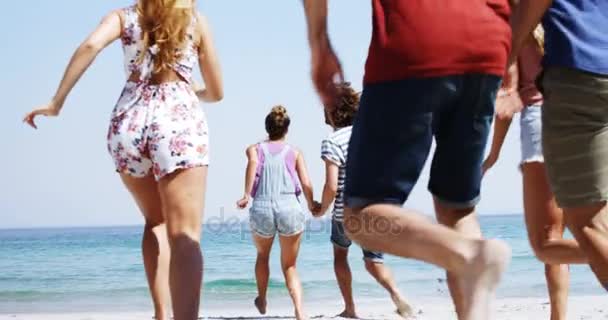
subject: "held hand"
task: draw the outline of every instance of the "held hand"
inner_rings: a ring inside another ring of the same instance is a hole
[[[314,201],[312,205],[309,206],[309,209],[313,216],[315,217],[319,217],[323,216],[324,212],[321,211],[322,207],[322,204],[316,201]]]
[[[510,64],[503,78],[502,86],[498,92],[497,95],[495,107],[496,117],[503,120],[509,120],[513,118],[514,114],[520,112],[524,106],[518,91],[518,69],[516,64]]]
[[[312,48],[312,79],[316,90],[326,108],[332,108],[337,97],[336,83],[340,83],[344,82],[343,70],[339,61],[331,46],[328,38],[324,41],[321,41],[317,46]]]
[[[244,209],[248,206],[250,199],[250,197],[246,195],[243,198],[237,201],[237,208],[240,209]]]
[[[501,89],[498,94],[495,107],[496,117],[502,120],[508,120],[512,119],[514,115],[522,110],[523,104],[519,95],[517,92],[508,92],[505,90]]]
[[[59,115],[59,111],[60,107],[56,103],[52,102],[35,109],[24,116],[23,121],[35,129],[37,129],[37,126],[35,122],[35,118],[40,115],[51,117],[55,117]]]

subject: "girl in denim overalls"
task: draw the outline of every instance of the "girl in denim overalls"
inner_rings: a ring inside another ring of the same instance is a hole
[[[266,118],[266,127],[269,137],[267,141],[251,146],[247,149],[248,162],[245,187],[245,195],[237,204],[238,208],[245,209],[253,196],[253,201],[250,211],[250,224],[254,240],[258,253],[256,263],[256,279],[258,287],[258,296],[255,300],[255,305],[261,314],[266,314],[266,295],[269,277],[269,256],[275,236],[278,232],[281,248],[281,263],[288,289],[294,303],[296,320],[305,318],[302,308],[302,290],[300,281],[296,271],[296,262],[305,221],[305,215],[298,198],[299,194],[303,193],[310,207],[313,207],[313,193],[302,154],[285,142],[290,120],[284,107],[278,106],[273,108]]]

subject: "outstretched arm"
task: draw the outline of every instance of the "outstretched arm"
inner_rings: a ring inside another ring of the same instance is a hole
[[[246,151],[248,161],[245,174],[245,185],[244,194],[242,198],[237,202],[237,208],[243,209],[247,206],[250,200],[256,173],[258,162],[258,158],[257,151],[255,146],[250,146]]]
[[[316,90],[320,96],[326,108],[332,108],[338,95],[335,83],[339,83],[344,82],[343,72],[339,61],[332,48],[327,32],[327,0],[303,0],[304,8],[307,21],[308,38],[311,51],[312,75],[312,79]]]
[[[59,86],[51,102],[36,109],[25,116],[24,121],[28,123],[31,127],[37,128],[35,122],[35,117],[39,115],[52,116],[57,116],[60,112],[67,97],[80,78],[92,63],[100,52],[111,43],[119,38],[121,33],[121,19],[119,11],[114,11],[107,15],[96,29],[77,49],[71,59],[65,71]]]
[[[210,28],[206,18],[199,14],[198,17],[198,27],[200,36],[199,53],[199,64],[202,77],[205,85],[204,89],[197,90],[196,94],[203,102],[217,102],[223,99],[223,81],[218,57],[214,45]]]
[[[512,38],[512,48],[509,60],[511,64],[516,61],[520,51],[524,45],[526,40],[541,20],[543,16],[552,4],[553,0],[520,0],[519,3],[514,10],[511,21],[513,33]]]

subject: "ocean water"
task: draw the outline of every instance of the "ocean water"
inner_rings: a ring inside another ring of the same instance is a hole
[[[0,313],[94,311],[137,311],[152,310],[142,263],[140,246],[142,227],[110,227],[104,228],[36,229],[26,230],[0,230]],[[204,283],[202,308],[228,308],[249,307],[256,294],[254,275],[255,252],[246,221],[205,225],[202,248],[205,258]],[[499,297],[546,297],[544,266],[535,259],[529,247],[522,215],[507,216],[482,216],[481,220],[484,236],[503,239],[513,247],[513,261],[499,290]],[[332,247],[329,241],[330,229],[329,221],[311,221],[304,237],[298,265],[307,303],[340,303],[341,299],[333,274]],[[406,259],[387,257],[386,263],[391,269],[402,292],[413,301],[427,298],[448,297],[443,271],[430,265]],[[385,291],[365,272],[360,249],[354,244],[349,255],[356,299],[387,299]],[[587,266],[571,266],[571,295],[603,294]],[[288,303],[288,296],[280,269],[278,241],[272,251],[270,291],[271,303]]]

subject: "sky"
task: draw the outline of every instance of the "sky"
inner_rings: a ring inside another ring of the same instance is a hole
[[[132,0],[30,0],[5,2],[0,19],[0,37],[2,44],[0,63],[0,91],[2,95],[3,114],[0,118],[0,165],[4,178],[0,180],[0,228],[139,225],[143,220],[130,196],[121,183],[106,148],[106,135],[110,114],[125,81],[120,43],[116,42],[101,53],[70,95],[59,118],[40,118],[37,132],[21,123],[23,115],[37,105],[48,102],[53,95],[69,58],[82,40],[96,27],[102,17],[113,9],[130,5]],[[209,118],[211,151],[205,218],[226,219],[235,215],[245,218],[247,213],[235,210],[235,201],[242,196],[246,146],[265,139],[264,118],[273,105],[282,104],[287,108],[292,119],[288,140],[302,151],[314,183],[316,196],[320,196],[323,184],[323,167],[320,157],[320,142],[331,130],[324,125],[322,108],[310,82],[310,63],[302,5],[296,0],[233,1],[219,0],[198,0],[198,7],[210,22],[224,77],[225,99],[219,103],[202,105]],[[371,1],[333,0],[330,4],[330,36],[342,62],[346,77],[357,89],[361,89],[364,64],[371,32]],[[521,213],[521,176],[518,170],[519,148],[519,125],[513,125],[499,162],[484,180],[480,215]],[[427,165],[406,206],[432,215],[432,199],[426,189],[429,171]]]

